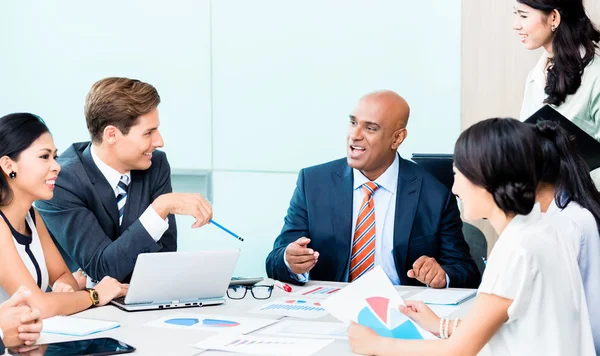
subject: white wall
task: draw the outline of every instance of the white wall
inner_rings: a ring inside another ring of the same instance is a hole
[[[161,127],[169,159],[175,172],[194,170],[211,172],[215,219],[246,239],[242,244],[211,225],[192,232],[190,218],[179,217],[180,250],[243,247],[237,275],[264,275],[264,259],[281,227],[299,169],[343,156],[347,118],[359,96],[376,89],[392,89],[404,96],[412,107],[408,138],[399,151],[407,158],[413,152],[451,152],[460,129],[460,0],[309,0],[301,2],[274,0],[180,0],[172,1],[146,0],[87,2],[72,0],[35,2],[11,0],[0,2],[0,114],[17,111],[31,111],[45,118],[53,132],[59,149],[64,150],[70,142],[87,139],[83,110],[84,98],[93,82],[107,76],[131,76],[154,84],[161,95]],[[179,176],[174,176],[175,189],[205,191],[206,180]]]

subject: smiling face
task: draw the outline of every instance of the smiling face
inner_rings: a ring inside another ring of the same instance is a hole
[[[453,167],[454,175],[454,181],[452,189],[452,193],[460,199],[462,203],[463,216],[465,220],[475,220],[490,217],[492,209],[496,206],[492,194],[484,188],[474,184],[467,178],[455,167]]]
[[[52,198],[56,180],[60,171],[60,167],[56,160],[56,149],[51,134],[46,132],[33,142],[28,148],[21,152],[14,162],[7,157],[2,157],[2,168],[9,185],[15,197],[19,199],[25,199],[33,201],[38,200],[48,200]],[[12,172],[16,172],[16,177],[12,180],[8,175]]]
[[[548,15],[541,11],[520,3],[515,3],[514,10],[515,18],[513,28],[518,34],[521,41],[527,49],[532,50],[544,47],[550,53],[553,36],[552,25],[554,25],[556,29],[558,25],[557,22],[556,14],[552,13]]]
[[[374,180],[382,174],[393,162],[398,148],[407,134],[405,126],[408,119],[409,109],[403,98],[392,92],[380,92],[365,96],[360,101],[350,116],[347,137],[347,161],[349,166],[359,170],[370,180]]]
[[[114,126],[108,126],[105,130],[105,138],[102,140],[113,145],[111,151],[114,156],[111,166],[122,173],[134,170],[145,170],[150,168],[151,164],[152,152],[156,149],[164,146],[164,142],[158,129],[159,125],[159,118],[158,109],[156,108],[148,113],[138,117],[135,125],[131,126],[127,135],[125,135]]]

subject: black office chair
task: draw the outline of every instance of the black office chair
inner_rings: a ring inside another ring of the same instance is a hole
[[[454,180],[453,167],[453,154],[424,154],[414,153],[410,159],[415,162],[433,176],[451,191]]]
[[[483,274],[485,267],[485,259],[487,259],[487,241],[484,234],[476,227],[468,223],[463,222],[463,227],[462,229],[465,240],[469,246],[471,255],[475,261],[476,264],[481,274]]]
[[[414,153],[411,159],[416,163],[423,168],[450,190],[452,190],[452,186],[454,181],[453,166],[453,154],[424,154]],[[463,222],[463,234],[467,243],[469,246],[471,255],[474,259],[480,272],[483,273],[485,266],[484,258],[487,258],[487,241],[484,234],[476,227],[470,224]]]

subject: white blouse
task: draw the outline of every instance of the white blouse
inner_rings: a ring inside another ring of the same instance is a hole
[[[561,356],[565,355],[594,356],[595,352],[584,292],[578,267],[574,239],[565,239],[559,233],[554,223],[574,224],[566,219],[543,219],[538,203],[529,215],[517,215],[503,231],[490,254],[478,293],[485,293],[513,300],[508,310],[508,319],[496,332],[488,344],[491,355],[530,355]]]
[[[595,219],[592,213],[575,202],[570,202],[565,209],[560,209],[553,200],[546,214],[553,219],[556,215],[567,218],[574,222],[578,229],[574,231],[570,224],[562,226],[564,238],[573,238],[577,248],[578,263],[583,283],[596,351],[600,352],[600,305],[597,304],[600,299],[600,232]]]
[[[47,290],[49,283],[49,277],[44,255],[43,251],[35,225],[29,212],[26,217],[26,221],[32,233],[29,244],[24,243],[30,238],[15,231],[10,223],[5,219],[13,235],[13,242],[22,261],[34,280],[43,292]],[[6,292],[1,286],[0,289],[0,304],[10,298],[11,295]]]
[[[600,142],[600,56],[596,54],[594,58],[584,70],[581,81],[581,85],[575,93],[567,96],[565,102],[558,106],[550,105],[555,109],[591,136]],[[546,83],[546,73],[545,69],[549,54],[545,50],[540,59],[534,68],[530,72],[527,77],[525,90],[520,117],[521,122],[525,120],[546,104],[543,103],[547,96],[544,90]],[[600,168],[592,171],[592,177],[598,189],[600,190]]]

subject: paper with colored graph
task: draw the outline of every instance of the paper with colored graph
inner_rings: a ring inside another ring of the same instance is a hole
[[[173,314],[147,323],[146,322],[145,326],[175,329],[183,329],[223,333],[246,334],[277,322],[277,320],[218,315],[184,314]]]
[[[477,294],[477,290],[470,290],[434,289],[426,289],[412,296],[410,300],[422,301],[427,304],[446,305],[458,305],[469,299],[473,298]]]
[[[268,302],[250,311],[252,313],[267,315],[282,316],[310,319],[319,318],[327,315],[328,313],[321,304],[322,299],[299,298],[300,297],[295,297],[284,298]]]
[[[329,344],[335,340],[330,339],[278,338],[249,335],[219,335],[202,341],[195,345],[195,347],[206,350],[216,350],[255,355],[270,355],[279,356],[283,355],[290,356],[310,356]]]
[[[296,337],[319,338],[347,339],[347,335],[348,325],[338,322],[303,321],[297,320],[291,320],[283,320],[255,332],[262,335],[269,335],[285,337]]]
[[[399,308],[404,302],[381,267],[378,266],[331,297],[321,302],[326,310],[335,317],[345,323],[352,321],[369,327],[382,336],[405,339],[435,339],[435,336],[421,328],[400,312]]]
[[[301,288],[294,289],[293,295],[298,296],[316,298],[327,298],[336,293],[340,291],[344,287],[340,286],[314,285],[313,285]]]

